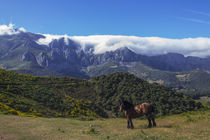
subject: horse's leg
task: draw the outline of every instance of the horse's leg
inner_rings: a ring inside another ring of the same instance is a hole
[[[147,117],[149,124],[148,123],[148,128],[151,128],[152,126],[151,119],[149,115]]]
[[[127,127],[129,130],[130,126],[130,120],[128,116],[127,117]]]
[[[155,117],[154,116],[152,117],[153,127],[156,127]]]
[[[131,128],[132,130],[134,128],[131,117],[130,119]]]

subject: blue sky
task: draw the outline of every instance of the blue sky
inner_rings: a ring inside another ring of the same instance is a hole
[[[0,24],[8,24],[12,22],[17,27],[23,27],[28,31],[36,33],[63,34],[67,34],[71,36],[86,35],[132,35],[145,37],[145,36],[149,37],[153,36],[171,38],[203,37],[210,37],[210,0],[1,0],[0,9]]]

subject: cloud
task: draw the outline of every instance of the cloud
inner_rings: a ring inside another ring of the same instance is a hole
[[[180,19],[193,22],[197,23],[206,24],[210,24],[210,21],[203,20],[201,19],[193,18],[179,17],[178,18]],[[187,9],[185,11],[195,14],[202,15],[203,16],[210,17],[210,13],[193,10]]]
[[[16,29],[14,29],[14,25],[12,24],[8,24],[10,25],[0,25],[0,35],[10,35],[17,34],[22,32],[26,32],[26,31],[23,27]]]
[[[49,46],[50,43],[54,40],[58,40],[64,38],[65,44],[68,45],[69,43],[69,36],[65,35],[58,35],[44,34],[40,34],[42,35],[46,38],[41,38],[35,42],[39,43],[37,44]]]
[[[45,38],[41,38],[35,42],[39,43],[37,44],[49,46],[50,45],[48,44],[54,40],[64,39],[66,45],[69,45],[69,40],[71,40],[75,42],[84,50],[89,50],[86,48],[88,48],[92,47],[94,51],[93,50],[94,54],[100,54],[104,53],[108,51],[114,51],[120,48],[122,48],[126,47],[138,54],[141,54],[151,56],[164,54],[171,53],[177,53],[182,54],[185,56],[195,56],[204,58],[205,57],[210,56],[210,38],[205,38],[203,37],[193,38],[173,39],[157,37],[143,37],[131,36],[109,35],[100,35],[80,36],[76,36],[58,35],[42,34],[46,37]]]
[[[185,56],[189,56],[206,57],[210,55],[210,38],[192,38],[176,39],[172,39],[156,37],[147,37],[127,36],[123,36],[103,35],[94,35],[90,36],[74,36],[70,37],[72,40],[80,44],[83,49],[90,45],[94,46],[94,52],[95,54],[99,54],[103,53],[107,51],[113,51],[120,48],[126,47],[135,52],[139,54],[142,54],[150,56],[165,54],[170,52],[183,54]]]
[[[22,27],[21,27],[17,29],[21,32],[26,32],[26,30]]]
[[[179,17],[179,19],[185,20],[198,23],[206,24],[210,24],[210,21],[207,21],[193,18],[189,18]]]
[[[186,11],[197,14],[205,16],[209,16],[210,18],[210,13],[198,11],[192,10],[187,9]]]

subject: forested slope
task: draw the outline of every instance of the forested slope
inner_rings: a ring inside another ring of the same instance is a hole
[[[0,69],[0,112],[24,115],[29,115],[53,117],[67,117],[90,116],[99,116],[106,117],[107,115],[112,116],[119,116],[119,100],[122,99],[128,100],[135,104],[139,104],[143,102],[148,102],[156,106],[156,112],[160,115],[179,113],[194,110],[198,110],[204,108],[202,104],[186,97],[181,93],[176,92],[166,87],[155,84],[151,84],[128,73],[116,73],[105,76],[104,75],[87,80],[68,77],[40,77],[14,73],[14,72],[7,71]]]

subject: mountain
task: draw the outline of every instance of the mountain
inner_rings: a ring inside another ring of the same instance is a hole
[[[175,53],[168,53],[163,55],[149,56],[138,54],[131,50],[126,47],[127,46],[114,50],[116,51],[107,51],[101,54],[94,54],[94,47],[90,45],[84,48],[77,42],[68,38],[62,37],[58,39],[54,39],[47,45],[40,45],[37,41],[41,39],[46,38],[44,35],[25,32],[21,32],[21,33],[13,35],[0,35],[0,57],[1,67],[7,69],[19,71],[27,70],[33,72],[34,70],[29,67],[33,67],[47,71],[51,71],[56,72],[61,75],[69,75],[77,77],[81,76],[82,77],[86,77],[84,72],[80,69],[84,69],[90,66],[95,66],[109,62],[140,62],[145,65],[155,69],[174,72],[189,71],[198,69],[206,71],[210,71],[210,58],[188,57],[184,57],[183,55]],[[33,75],[42,75],[42,72],[35,71],[39,73]],[[68,43],[65,42],[68,40]]]
[[[28,32],[20,32],[20,33],[9,35],[0,35],[0,68],[11,70],[16,72],[29,74],[39,76],[71,76],[79,78],[88,78],[101,75],[102,74],[107,74],[115,72],[129,72],[152,83],[157,83],[182,91],[198,92],[203,95],[209,95],[210,87],[209,89],[210,80],[209,82],[210,77],[209,73],[210,69],[210,57],[201,58],[193,56],[184,57],[184,55],[176,53],[170,53],[151,56],[138,53],[125,46],[114,50],[106,51],[103,53],[95,53],[94,44],[87,44],[83,45],[74,39],[64,36],[57,37],[49,35],[36,34]]]
[[[161,70],[177,72],[184,71],[189,71],[198,69],[206,71],[209,71],[210,67],[209,62],[210,62],[210,58],[203,58],[188,56],[189,57],[184,57],[184,55],[175,53],[169,53],[165,55],[154,56],[150,57],[150,60],[144,63],[147,65],[153,68]]]
[[[0,112],[27,116],[64,117],[92,116],[96,117],[99,116],[103,117],[112,116],[120,116],[119,107],[119,100],[123,99],[131,101],[135,104],[139,104],[143,102],[147,102],[152,103],[155,107],[158,115],[174,114],[194,110],[205,109],[204,105],[189,98],[169,88],[155,84],[151,84],[131,74],[119,72],[105,76],[104,75],[87,80],[85,79],[78,79],[70,77],[42,77],[19,74],[13,72],[0,69]]]

